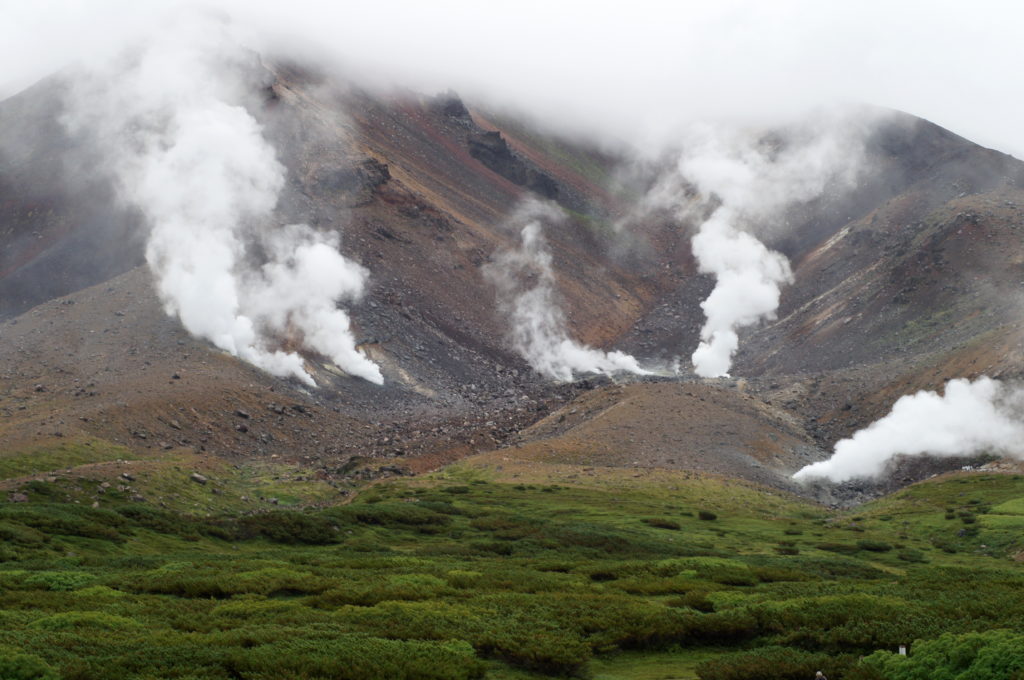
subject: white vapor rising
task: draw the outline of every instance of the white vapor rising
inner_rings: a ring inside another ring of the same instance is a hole
[[[738,344],[737,330],[774,317],[783,285],[793,280],[787,257],[766,247],[749,230],[770,227],[789,206],[816,198],[831,184],[848,182],[855,178],[862,152],[862,128],[838,117],[824,116],[814,124],[804,124],[779,137],[708,128],[696,129],[678,163],[678,172],[705,196],[717,198],[718,204],[692,241],[692,250],[701,272],[716,276],[716,287],[701,305],[706,317],[699,346],[691,357],[696,373],[703,377],[727,376]]]
[[[648,374],[632,356],[618,351],[606,352],[580,344],[568,336],[565,317],[557,301],[551,254],[542,233],[541,220],[557,221],[565,217],[556,207],[530,200],[512,217],[511,224],[520,229],[521,245],[519,249],[505,251],[497,255],[493,263],[484,266],[484,276],[497,287],[500,308],[511,318],[511,337],[514,347],[536,371],[550,378],[564,382],[571,381],[575,373],[605,373],[627,372],[637,374]]]
[[[696,373],[703,377],[717,377],[727,375],[731,366],[731,359],[738,347],[737,328],[752,325],[764,318],[773,318],[779,303],[781,285],[792,281],[792,276],[788,261],[782,254],[769,249],[754,237],[735,228],[733,211],[723,207],[715,211],[692,240],[692,248],[701,272],[716,275],[716,284],[709,297],[700,304],[707,319],[701,331],[701,341],[691,358]]]
[[[338,299],[359,297],[367,271],[338,253],[338,235],[320,233],[303,224],[274,230],[269,222],[286,174],[257,122],[243,106],[245,71],[259,73],[256,57],[235,47],[225,25],[202,15],[183,15],[151,39],[142,51],[76,76],[64,122],[68,128],[94,136],[119,183],[121,199],[141,210],[152,228],[145,253],[167,313],[178,316],[188,331],[273,374],[315,384],[297,353],[283,349],[284,343],[303,346],[326,356],[348,373],[381,384],[380,368],[356,350],[347,314],[335,306]],[[266,253],[264,265],[253,264],[250,248],[257,245]]]
[[[831,459],[804,467],[792,477],[797,481],[825,478],[838,482],[857,477],[879,477],[884,471],[887,463],[898,454],[910,455],[961,456],[990,452],[1024,458],[1024,391],[1006,386],[997,380],[982,377],[972,382],[966,379],[949,380],[942,396],[930,390],[900,397],[888,415],[836,444]]]

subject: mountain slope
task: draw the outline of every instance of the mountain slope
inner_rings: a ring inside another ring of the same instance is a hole
[[[698,273],[688,245],[694,225],[656,214],[625,236],[611,229],[638,197],[615,184],[632,159],[538,132],[522,121],[469,106],[450,93],[430,98],[407,92],[374,93],[290,64],[265,65],[251,109],[288,172],[273,220],[340,232],[343,251],[371,271],[367,295],[349,306],[361,349],[382,366],[384,387],[346,376],[314,353],[304,357],[317,389],[268,376],[186,334],[162,309],[142,260],[145,228],[137,214],[118,206],[116,183],[101,173],[79,173],[97,154],[89,139],[69,136],[60,125],[62,82],[52,79],[0,104],[0,415],[0,442],[7,451],[22,451],[60,439],[96,438],[139,450],[183,449],[243,461],[271,456],[312,463],[325,478],[351,475],[357,467],[419,471],[480,451],[516,444],[522,457],[610,466],[695,469],[788,487],[787,475],[879,416],[904,392],[940,387],[947,378],[984,374],[1018,377],[1024,365],[1019,322],[1024,261],[1019,245],[1024,165],[902,113],[884,117],[867,141],[868,168],[856,186],[790,209],[786,229],[766,229],[766,241],[792,258],[795,281],[784,289],[778,319],[743,334],[734,372],[750,380],[698,382],[685,370],[671,381],[636,381],[618,388],[603,379],[558,386],[536,374],[510,347],[508,322],[480,268],[520,239],[506,221],[524,199],[536,195],[561,204],[568,218],[547,228],[559,301],[576,340],[667,363],[694,350],[711,279]]]

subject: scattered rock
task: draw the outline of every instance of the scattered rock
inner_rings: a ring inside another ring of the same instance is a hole
[[[386,465],[378,468],[378,473],[385,474],[392,474],[398,476],[412,475],[411,471],[406,468],[404,468],[392,465]]]
[[[23,493],[16,492],[9,494],[8,501],[17,503],[28,502],[29,499],[27,495]]]
[[[207,477],[198,473],[193,472],[190,476],[191,480],[197,483],[205,485],[208,481]]]

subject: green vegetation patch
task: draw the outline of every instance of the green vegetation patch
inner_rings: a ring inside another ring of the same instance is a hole
[[[383,482],[345,506],[253,512],[250,505],[224,500],[230,512],[188,515],[148,503],[111,502],[109,508],[50,501],[0,505],[0,660],[43,678],[90,679],[371,678],[655,678],[810,678],[818,668],[837,678],[987,677],[987,664],[1019,641],[1006,631],[1024,629],[1024,573],[1013,559],[1020,551],[1019,515],[1006,511],[1024,490],[1012,476],[974,475],[931,481],[848,513],[828,511],[791,497],[716,480],[672,480],[662,486],[599,478],[590,486],[486,479],[483,471],[454,468],[432,477]],[[909,665],[946,647],[960,653],[927,666]],[[977,517],[972,525],[943,519],[948,509]],[[881,652],[912,642],[910,660]],[[715,521],[700,521],[697,508],[713,508]],[[956,662],[960,671],[937,671]]]
[[[69,439],[58,444],[26,450],[17,450],[0,452],[0,480],[61,470],[87,464],[123,460],[135,460],[141,457],[126,447],[98,439]]]

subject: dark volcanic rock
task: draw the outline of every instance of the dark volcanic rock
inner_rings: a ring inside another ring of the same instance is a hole
[[[342,203],[350,207],[354,207],[368,203],[376,189],[390,180],[391,175],[387,165],[371,157],[353,165],[343,166],[323,166],[313,174],[313,189],[317,195],[339,195]]]
[[[453,91],[449,91],[439,95],[432,100],[431,104],[431,108],[443,116],[464,125],[472,125],[472,119],[468,110],[459,96]]]
[[[500,132],[492,131],[469,136],[468,145],[470,154],[491,170],[514,183],[527,188],[548,199],[555,199],[558,195],[558,186],[550,176],[530,166],[521,158],[513,153]]]

